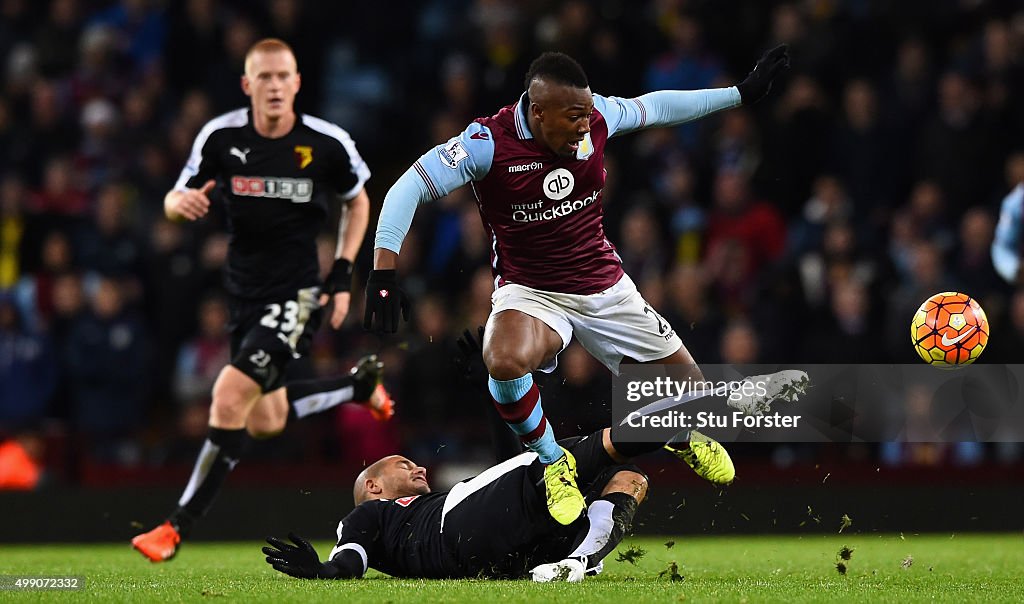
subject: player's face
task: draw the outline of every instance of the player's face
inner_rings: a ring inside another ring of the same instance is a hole
[[[243,90],[251,99],[254,112],[261,114],[272,120],[293,113],[294,99],[300,87],[300,80],[295,59],[292,53],[284,50],[276,51],[257,51],[251,55],[246,65],[246,72],[242,79]]]
[[[531,88],[532,110],[540,130],[539,137],[547,146],[559,156],[568,157],[575,155],[584,136],[590,132],[590,119],[594,109],[593,97],[589,87],[582,89],[567,85],[549,85],[545,84],[535,99],[533,85]]]
[[[379,480],[383,491],[381,495],[385,498],[391,499],[406,496],[427,494],[431,491],[426,478],[426,469],[401,456],[393,456],[379,474]]]

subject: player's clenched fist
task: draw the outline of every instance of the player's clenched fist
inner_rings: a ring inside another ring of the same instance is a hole
[[[410,302],[408,297],[398,284],[396,270],[371,270],[366,287],[366,300],[363,329],[371,330],[377,333],[396,333],[398,326],[400,309],[403,318],[408,322],[410,314]]]
[[[165,199],[165,213],[170,220],[179,220],[183,219],[194,221],[208,214],[210,203],[208,196],[215,186],[216,182],[212,179],[206,182],[201,188],[193,189],[176,190],[169,192]]]

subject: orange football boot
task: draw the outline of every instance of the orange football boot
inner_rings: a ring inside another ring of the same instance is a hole
[[[131,542],[132,546],[151,561],[155,563],[165,561],[173,558],[177,550],[177,546],[181,540],[180,534],[168,520],[148,532],[135,536]]]

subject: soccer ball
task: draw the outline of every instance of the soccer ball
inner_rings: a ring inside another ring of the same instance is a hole
[[[947,368],[973,363],[981,354],[988,342],[989,334],[989,325],[986,315],[978,302],[966,294],[955,292],[942,292],[929,297],[917,310],[911,324],[911,337],[915,350],[924,361],[935,366]]]

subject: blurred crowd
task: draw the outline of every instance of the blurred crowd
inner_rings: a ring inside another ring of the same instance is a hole
[[[1017,2],[990,0],[796,0],[792,2],[680,0],[439,0],[321,3],[304,0],[48,0],[0,0],[0,436],[22,445],[16,455],[45,459],[73,481],[75,464],[87,462],[146,467],[191,462],[205,434],[210,387],[229,357],[220,274],[228,247],[221,211],[193,225],[165,221],[161,201],[178,176],[199,127],[219,113],[248,104],[238,85],[245,50],[261,36],[281,37],[294,47],[303,77],[297,108],[335,122],[349,131],[374,174],[367,187],[377,212],[388,187],[422,152],[517,99],[528,63],[542,50],[563,50],[582,62],[595,93],[629,97],[653,90],[719,87],[738,83],[767,47],[789,43],[793,66],[763,102],[677,128],[646,131],[611,142],[607,155],[606,230],[645,298],[673,324],[698,363],[918,363],[907,336],[914,309],[933,292],[959,289],[982,301],[994,332],[982,362],[1019,362],[1024,339],[1024,288],[1000,280],[988,254],[1001,199],[1024,175],[1024,9]],[[344,371],[363,353],[381,351],[399,411],[392,425],[378,426],[357,406],[314,420],[256,448],[254,456],[289,461],[371,458],[397,449],[432,459],[458,459],[488,450],[490,403],[451,366],[454,337],[486,320],[490,303],[489,244],[470,193],[465,188],[419,210],[401,256],[400,273],[416,304],[414,321],[384,343],[362,331],[362,287],[371,257],[374,219],[358,264],[352,310],[341,332],[319,331],[312,364],[323,375]],[[609,418],[611,376],[575,344],[562,354],[557,373],[540,380],[547,412],[561,436],[596,428]],[[873,454],[893,463],[975,463],[989,453],[984,447],[930,447],[926,457],[897,446]],[[334,246],[327,229],[320,242],[325,270]],[[807,448],[776,450],[776,456],[797,455]],[[52,455],[53,442],[65,442],[59,460]]]

